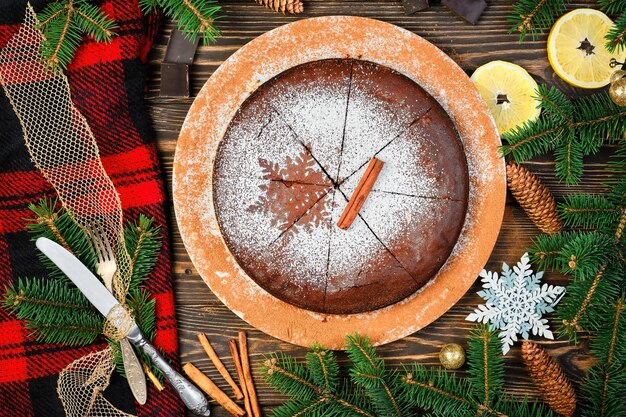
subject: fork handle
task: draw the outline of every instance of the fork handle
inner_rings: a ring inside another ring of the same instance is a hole
[[[172,368],[169,364],[159,353],[146,339],[136,325],[127,336],[135,345],[150,357],[152,361],[162,372],[177,392],[184,403],[190,410],[199,415],[205,417],[210,416],[209,404],[203,393],[189,381]]]

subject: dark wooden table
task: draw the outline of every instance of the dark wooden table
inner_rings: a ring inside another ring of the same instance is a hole
[[[498,59],[514,62],[526,68],[538,82],[556,85],[572,95],[581,95],[583,91],[568,86],[557,77],[550,67],[546,55],[546,35],[519,44],[517,34],[507,34],[510,25],[506,20],[512,9],[512,0],[493,0],[476,27],[466,24],[442,6],[438,5],[412,16],[405,16],[400,0],[305,0],[305,13],[296,17],[284,16],[268,10],[250,0],[220,1],[223,8],[223,17],[218,23],[223,35],[214,45],[199,47],[191,73],[192,99],[163,99],[158,97],[160,77],[159,68],[173,23],[167,22],[155,47],[150,61],[148,102],[170,193],[172,168],[177,138],[184,119],[193,99],[207,79],[220,64],[243,45],[264,32],[297,19],[325,15],[355,15],[380,19],[405,28],[429,40],[447,53],[469,74],[480,65]],[[279,350],[302,359],[306,350],[275,339],[253,328],[240,319],[220,302],[203,282],[190,261],[177,229],[173,210],[170,206],[177,310],[181,357],[181,362],[192,361],[223,387],[227,387],[203,352],[196,338],[196,332],[204,331],[229,369],[233,371],[227,341],[241,329],[248,330],[251,360],[258,363],[265,354]],[[377,350],[391,367],[417,360],[428,365],[438,365],[437,353],[443,344],[453,342],[463,344],[472,324],[463,319],[482,300],[475,294],[480,286],[477,282],[456,306],[425,329],[399,341],[381,347]],[[499,269],[502,262],[515,263],[530,244],[532,237],[539,233],[515,202],[509,197],[502,228],[495,248],[486,269]],[[571,378],[579,380],[591,362],[587,352],[587,343],[584,337],[577,346],[564,341],[542,341],[552,354],[557,356]],[[517,345],[506,357],[506,388],[510,393],[536,398],[537,394],[521,362],[519,349]],[[577,190],[592,192],[601,190],[608,152],[602,152],[585,161],[585,175]],[[553,159],[545,157],[527,164],[550,188],[558,199],[570,191],[553,176]],[[255,369],[255,379],[263,408],[266,412],[286,399],[265,383]],[[565,286],[567,280],[555,274],[548,274],[547,281]],[[569,9],[594,6],[595,2],[570,4]],[[222,409],[215,406],[214,416],[229,415]]]

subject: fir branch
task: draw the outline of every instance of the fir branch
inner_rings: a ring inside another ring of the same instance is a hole
[[[626,49],[626,12],[622,12],[622,14],[615,20],[613,25],[609,31],[605,36],[606,43],[605,44],[606,49],[611,53],[616,52],[620,52]]]
[[[311,347],[311,351],[306,356],[307,367],[311,370],[312,379],[317,386],[322,387],[324,391],[333,392],[337,390],[339,382],[339,368],[335,357],[333,353],[323,348],[319,345],[316,344]]]
[[[75,346],[91,344],[102,331],[104,319],[91,305],[81,292],[75,288],[71,288],[58,280],[52,279],[31,278],[29,279],[19,279],[16,285],[10,285],[5,288],[3,299],[3,306],[9,313],[26,322],[26,328],[31,330],[38,340],[48,343],[58,343]]]
[[[608,14],[618,14],[626,10],[626,0],[598,0],[601,10]]]
[[[66,2],[58,1],[50,4],[37,16],[40,22],[39,27],[42,31],[44,36],[41,51],[43,59],[52,70],[66,69],[73,57],[84,35],[88,35],[98,42],[109,42],[113,34],[113,30],[117,27],[114,21],[108,18],[99,8],[88,3],[88,0],[68,0]]]
[[[626,372],[622,369],[615,367],[606,368],[601,365],[590,369],[587,376],[583,381],[580,387],[581,394],[586,400],[581,407],[583,417],[609,417],[626,415],[626,403],[623,398],[626,398]]]
[[[290,396],[292,400],[276,410],[271,414],[277,417],[290,416],[306,409],[312,404],[316,403],[325,408],[316,415],[356,415],[366,417],[375,417],[376,415],[361,402],[356,400],[349,394],[347,389],[331,391],[323,387],[317,386],[314,382],[309,368],[298,363],[294,358],[281,354],[273,354],[261,366],[261,371],[271,385],[282,393]],[[326,401],[318,402],[321,398]]]
[[[31,330],[37,341],[52,344],[62,344],[70,346],[84,346],[93,343],[102,331],[102,326],[98,326],[96,323],[90,324],[73,324],[65,323],[57,324],[33,322],[26,322],[26,329]]]
[[[566,135],[560,140],[554,152],[555,158],[555,171],[558,178],[564,179],[567,185],[573,185],[579,183],[583,170],[583,152],[581,146],[576,137],[573,130],[568,130]]]
[[[203,43],[206,45],[215,40],[220,34],[219,30],[214,25],[217,15],[221,9],[215,0],[156,0],[156,2],[165,12],[168,17],[178,21],[178,29],[187,37],[191,40],[195,40],[199,35],[203,35]],[[150,8],[150,0],[144,0],[142,3],[144,8]]]
[[[595,232],[575,234],[571,240],[564,245],[559,256],[561,265],[561,272],[566,274],[571,273],[579,277],[583,277],[590,276],[595,274],[614,257],[615,249],[614,238],[603,233]]]
[[[45,237],[58,243],[79,259],[84,264],[94,272],[97,259],[90,242],[88,238],[82,229],[73,219],[70,214],[60,207],[57,200],[52,200],[42,199],[36,204],[30,204],[29,209],[35,214],[34,218],[26,219],[26,228],[33,236],[33,241],[40,237]],[[74,286],[71,282],[59,268],[42,253],[38,253],[38,258],[49,272],[49,276],[60,280],[70,286]]]
[[[562,0],[518,0],[514,5],[512,14],[508,17],[508,21],[513,25],[508,33],[520,32],[520,36],[519,41],[521,42],[529,33],[534,41],[538,34],[542,33],[551,27],[555,20],[565,9],[565,5],[570,1]]]
[[[504,380],[504,364],[502,356],[502,345],[499,339],[496,331],[489,330],[488,326],[484,325],[477,325],[470,333],[468,340],[468,349],[467,360],[469,369],[468,372],[471,376],[469,379],[474,397],[480,400],[483,405],[490,406],[495,400],[498,390],[503,386]]]
[[[602,323],[599,323],[597,335],[591,342],[591,350],[595,357],[599,359],[599,363],[592,368],[580,387],[587,397],[587,405],[582,412],[584,416],[594,416],[601,417],[626,414],[626,403],[623,399],[626,395],[626,306],[626,300],[623,295],[614,303],[600,307],[599,311],[602,317]]]
[[[406,374],[400,380],[403,387],[402,395],[405,401],[417,404],[422,408],[434,411],[436,415],[446,415],[464,417],[469,417],[477,415],[479,402],[469,400],[471,391],[469,381],[456,378],[441,368],[428,370],[423,364],[416,363],[406,370]]]
[[[351,377],[357,385],[363,387],[366,393],[371,399],[379,415],[393,416],[402,416],[404,412],[402,404],[398,400],[397,378],[395,374],[386,371],[384,362],[377,355],[375,349],[371,344],[369,338],[356,334],[353,336],[347,336],[347,344],[346,348],[348,355],[352,362],[353,366],[350,372]]]
[[[77,23],[84,32],[98,42],[106,42],[110,41],[113,35],[113,32],[117,27],[113,21],[108,19],[108,17],[97,7],[85,2],[79,2],[75,8],[75,18]]]
[[[500,148],[502,156],[506,156],[510,155],[518,164],[534,157],[548,152],[554,150],[560,139],[566,135],[568,131],[568,125],[547,117],[539,117],[535,122],[527,122],[510,130],[502,135],[502,139],[507,143]]]
[[[615,247],[614,239],[603,233],[593,231],[591,232],[565,232],[549,235],[540,235],[533,239],[533,245],[529,250],[531,261],[537,262],[542,269],[558,270],[564,273],[573,273],[577,276],[587,276],[594,275],[613,255]]]
[[[132,273],[129,290],[135,290],[146,278],[155,265],[160,253],[161,245],[160,231],[158,226],[154,226],[154,218],[149,218],[142,214],[140,214],[138,221],[128,222],[124,232],[126,247],[130,257],[130,266]]]
[[[556,168],[557,177],[569,185],[576,184],[580,179],[583,169],[583,157],[597,152],[604,143],[614,143],[623,134],[623,126],[626,122],[626,110],[614,104],[605,91],[572,101],[556,89],[540,86],[536,95],[540,101],[543,111],[540,117],[535,121],[525,123],[502,135],[505,144],[500,149],[503,156],[510,155],[518,164],[543,153],[555,151],[557,163]]]
[[[563,202],[558,205],[559,214],[566,227],[574,227],[586,229],[605,230],[610,227],[614,230],[621,214],[621,209],[612,202],[606,197],[601,195],[583,194],[566,195]]]

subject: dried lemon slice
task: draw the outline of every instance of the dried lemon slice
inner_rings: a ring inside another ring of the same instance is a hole
[[[556,21],[551,30],[548,39],[547,49],[549,61],[556,74],[570,84],[583,88],[599,88],[609,84],[611,75],[614,70],[608,65],[612,57],[621,62],[626,54],[626,51],[610,53],[605,47],[605,36],[614,23],[608,16],[598,10],[583,8],[574,10],[564,15]]]
[[[492,61],[476,69],[471,78],[488,105],[495,120],[499,133],[503,134],[526,121],[536,120],[540,113],[539,102],[535,97],[537,84],[527,71],[518,65],[503,61]]]

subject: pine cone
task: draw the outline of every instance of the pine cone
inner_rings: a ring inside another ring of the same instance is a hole
[[[510,161],[507,166],[507,181],[509,189],[514,197],[531,220],[542,232],[550,234],[560,232],[563,228],[563,222],[558,218],[556,203],[549,189],[542,183],[540,179],[527,169]]]
[[[542,348],[534,343],[527,341],[523,341],[521,350],[524,363],[534,383],[537,387],[541,394],[545,403],[553,410],[559,414],[568,417],[572,416],[576,408],[576,393],[571,383],[556,360]]]
[[[302,13],[304,9],[303,4],[300,0],[254,0],[259,4],[265,5],[266,7],[271,9],[277,12],[281,12],[284,14],[297,14]]]

